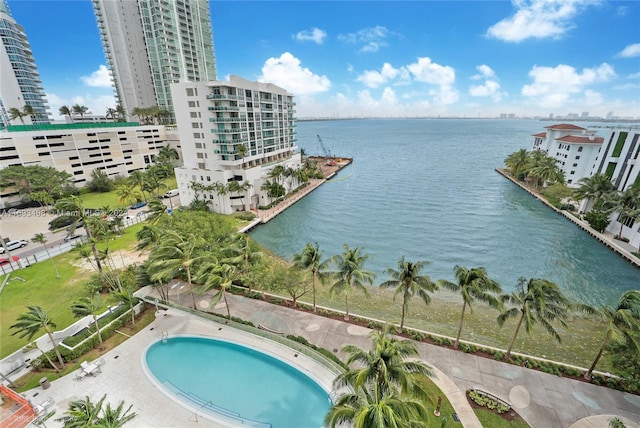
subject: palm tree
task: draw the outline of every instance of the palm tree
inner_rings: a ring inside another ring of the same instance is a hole
[[[27,306],[28,311],[21,314],[17,317],[17,322],[8,328],[17,330],[12,333],[12,336],[17,334],[20,339],[25,337],[30,341],[33,337],[40,329],[44,329],[54,349],[61,368],[64,368],[65,365],[59,350],[58,346],[53,337],[53,330],[56,326],[44,309],[39,306]]]
[[[344,293],[345,297],[345,320],[350,320],[348,296],[355,290],[359,290],[367,297],[369,297],[369,293],[365,286],[372,284],[375,277],[374,273],[363,268],[364,264],[370,255],[361,253],[358,247],[351,249],[348,245],[344,244],[344,253],[340,255],[335,255],[330,258],[330,263],[338,268],[332,275],[338,280],[330,287],[330,292],[332,296]]]
[[[245,160],[244,162],[246,151],[246,146],[243,144],[239,144],[235,146],[236,153],[242,160],[242,168],[244,169]]]
[[[70,226],[70,230],[74,230],[79,223],[81,222],[85,230],[94,258],[98,271],[102,274],[102,267],[96,245],[96,241],[102,233],[102,225],[97,217],[90,216],[80,200],[77,196],[73,195],[68,198],[57,200],[55,207],[57,211],[64,212],[75,218],[74,223]]]
[[[550,335],[561,343],[561,338],[552,323],[557,320],[562,326],[566,327],[565,319],[569,314],[569,302],[562,294],[557,284],[547,280],[532,278],[528,280],[521,277],[516,286],[516,292],[501,297],[504,303],[509,302],[513,307],[502,312],[497,319],[499,326],[502,327],[507,319],[519,317],[514,334],[512,338],[504,360],[509,361],[512,349],[521,327],[523,323],[526,331],[530,336],[535,324],[540,323]]]
[[[141,198],[141,192],[134,187],[134,185],[130,183],[124,183],[119,185],[115,190],[116,195],[118,199],[118,202],[124,205],[128,205],[135,202]]]
[[[197,256],[196,251],[199,241],[193,234],[186,238],[173,231],[167,231],[163,237],[162,243],[152,251],[150,258],[151,262],[149,267],[152,281],[159,281],[172,279],[179,275],[182,270],[186,273],[187,281],[193,300],[193,308],[197,310],[191,275],[191,268],[193,264],[203,257]]]
[[[48,354],[38,347],[37,341],[34,341],[29,344],[23,348],[23,351],[33,350],[37,350],[46,358],[48,362],[58,374],[60,370],[51,359]]]
[[[522,149],[511,154],[506,158],[504,162],[507,167],[515,178],[517,178],[522,175],[525,171],[527,166],[529,155],[528,151],[526,149]]]
[[[126,119],[126,111],[122,105],[123,104],[118,104],[117,106],[116,104],[116,109],[117,121],[120,122],[124,122]]]
[[[225,263],[228,263],[241,268],[241,274],[246,275],[249,271],[250,264],[258,260],[262,257],[262,252],[256,250],[251,246],[251,242],[246,234],[238,233],[231,238],[231,242],[227,250],[232,256],[224,260]],[[251,287],[248,288],[251,292]]]
[[[158,224],[161,220],[169,216],[168,208],[161,200],[157,199],[151,199],[148,204],[149,212],[147,216],[146,222],[149,224],[154,225]]]
[[[71,120],[72,124],[73,123],[73,119],[72,115],[73,113],[70,107],[66,105],[64,105],[59,108],[59,114],[63,116],[68,116]]]
[[[395,288],[394,299],[401,294],[403,298],[401,310],[401,316],[400,331],[403,332],[405,317],[412,297],[417,296],[427,305],[430,303],[431,299],[428,293],[433,292],[437,289],[437,285],[431,281],[430,276],[420,275],[420,270],[430,262],[425,261],[411,262],[405,260],[404,255],[398,262],[398,269],[389,268],[384,271],[389,275],[390,279],[380,284],[380,288]]]
[[[112,289],[111,294],[120,302],[124,304],[130,309],[131,315],[132,326],[135,326],[135,313],[134,308],[138,301],[138,299],[134,296],[133,292],[130,288],[126,287],[122,287],[119,289]]]
[[[105,116],[108,120],[109,118],[113,121],[115,121],[117,112],[116,111],[114,108],[108,107],[106,110]]]
[[[38,114],[33,107],[29,104],[25,104],[25,106],[23,108],[23,113],[27,116],[29,116],[33,123],[35,120],[38,115]]]
[[[23,118],[28,115],[23,112],[23,111],[17,108],[13,107],[6,110],[9,115],[9,120],[12,121],[16,119],[19,119],[23,126],[25,123]]]
[[[529,174],[537,179],[539,184],[545,185],[545,183],[564,183],[564,175],[558,166],[555,158],[545,155],[538,160],[535,164],[532,164],[529,170]]]
[[[602,344],[592,364],[583,377],[589,381],[606,347],[610,341],[621,343],[625,342],[629,343],[638,351],[640,351],[640,344],[634,336],[629,333],[640,331],[640,290],[629,290],[622,294],[615,308],[604,305],[597,311],[598,315],[607,323],[606,333]]]
[[[144,225],[136,234],[136,239],[138,240],[138,244],[136,246],[136,250],[141,251],[154,246],[158,243],[162,235],[161,230],[154,224],[149,225]]]
[[[456,265],[454,271],[457,283],[450,282],[446,280],[439,280],[438,285],[457,293],[461,294],[463,302],[461,317],[454,347],[458,348],[464,321],[465,312],[468,305],[471,311],[473,302],[477,300],[487,303],[490,307],[497,308],[502,308],[502,302],[493,294],[502,292],[501,288],[497,282],[489,278],[487,272],[483,267],[479,267],[468,269],[464,267]]]
[[[106,397],[106,393],[97,403],[93,403],[88,395],[84,399],[72,401],[69,406],[63,417],[56,419],[56,421],[62,421],[64,428],[86,428],[90,427],[111,428],[120,428],[137,416],[136,412],[131,412],[132,404],[124,411],[125,404],[123,400],[113,409],[109,402],[103,408]]]
[[[231,318],[229,305],[227,297],[227,292],[230,288],[235,274],[235,266],[224,263],[220,264],[215,258],[212,258],[201,266],[196,275],[196,280],[202,283],[198,290],[201,295],[215,288],[219,290],[212,296],[211,305],[215,306],[220,300],[224,301],[226,308],[228,317]]]
[[[625,221],[628,218],[632,218],[640,215],[640,187],[634,187],[632,186],[622,192],[615,192],[610,198],[611,210],[618,213],[618,220],[620,224],[620,229],[618,234],[618,238],[622,238],[622,234]]]
[[[60,277],[57,267],[53,259],[50,255],[48,249],[49,248],[45,245],[47,241],[47,240],[44,234],[42,233],[38,233],[34,235],[34,237],[30,240],[33,242],[42,244],[42,245],[46,252],[47,256],[51,261],[54,267],[54,269],[56,273],[56,279],[59,279]]]
[[[585,199],[593,200],[593,206],[598,209],[603,208],[604,202],[607,199],[606,196],[612,194],[616,189],[610,178],[603,174],[596,174],[592,176],[583,178],[578,181],[579,187],[574,191],[573,196],[577,201]],[[588,211],[586,208],[584,211]]]
[[[319,274],[321,269],[326,268],[327,262],[323,262],[321,261],[323,253],[319,248],[317,241],[315,244],[307,243],[301,253],[292,255],[293,265],[300,269],[310,271],[312,275],[312,287],[313,309],[315,313],[317,309],[316,304],[316,277],[319,276],[320,280],[324,281],[324,275]]]
[[[147,201],[147,197],[144,194],[144,189],[143,191],[145,180],[145,172],[141,170],[135,170],[129,174],[129,180],[132,185],[138,187],[142,193],[143,198]]]
[[[347,355],[346,364],[351,365],[355,363],[356,367],[349,370],[338,376],[334,382],[334,389],[349,387],[352,391],[342,395],[332,407],[325,420],[332,427],[347,422],[356,427],[404,427],[425,426],[429,416],[424,403],[433,401],[426,387],[425,380],[433,375],[431,368],[423,362],[416,359],[419,354],[415,343],[409,340],[398,340],[388,335],[389,325],[384,330],[371,332],[369,336],[372,341],[371,349],[367,351],[354,345],[344,345],[343,350]]]
[[[100,346],[102,347],[103,342],[97,316],[101,309],[101,303],[98,298],[88,297],[81,297],[71,306],[71,310],[75,318],[80,318],[91,315],[93,319],[93,323],[95,324],[97,334]]]
[[[283,175],[285,170],[284,166],[280,165],[276,165],[271,169],[267,175],[269,178],[273,179],[279,184],[280,179]]]
[[[88,111],[88,107],[82,105],[76,104],[72,106],[72,109],[73,113],[78,115],[82,118]]]

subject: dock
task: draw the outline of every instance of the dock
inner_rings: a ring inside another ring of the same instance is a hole
[[[557,208],[547,201],[541,193],[529,188],[514,178],[502,168],[496,168],[496,172],[503,176],[523,189],[558,214],[563,216],[572,222],[600,242],[636,267],[640,269],[640,259],[632,253],[638,250],[629,244],[615,239],[612,233],[608,232],[600,233],[590,227],[589,223],[576,217],[569,212]]]
[[[291,206],[332,178],[341,170],[345,168],[353,162],[353,158],[331,158],[336,163],[333,165],[328,165],[327,159],[322,157],[309,157],[310,159],[318,161],[318,165],[322,171],[323,179],[311,179],[306,187],[293,194],[289,195],[282,201],[276,205],[266,210],[259,209],[252,211],[256,214],[257,219],[242,230],[246,232],[261,224],[267,223]]]

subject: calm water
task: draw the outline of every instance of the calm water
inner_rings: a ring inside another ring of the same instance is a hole
[[[173,337],[165,343],[157,342],[148,349],[146,356],[147,365],[153,376],[175,395],[180,389],[181,399],[190,399],[190,404],[199,408],[206,403],[211,403],[204,409],[239,426],[285,428],[315,428],[323,426],[324,417],[329,410],[330,404],[328,393],[304,374],[276,358],[233,343],[198,337]]]
[[[318,242],[326,257],[343,251],[342,245],[359,246],[372,255],[366,267],[377,273],[376,283],[389,279],[383,272],[387,267],[395,267],[400,257],[432,262],[424,271],[433,279],[453,279],[453,267],[458,264],[467,267],[483,266],[505,291],[512,291],[519,276],[545,278],[559,284],[568,296],[586,303],[615,303],[623,291],[640,287],[640,271],[603,246],[572,223],[549,209],[525,192],[495,172],[507,155],[522,148],[530,149],[533,134],[541,131],[550,123],[524,120],[365,120],[301,122],[298,126],[298,144],[309,154],[322,154],[316,138],[317,133],[335,156],[354,157],[354,164],[340,172],[335,180],[324,185],[267,224],[259,227],[252,234],[254,239],[276,253],[287,258],[300,251],[307,242]]]

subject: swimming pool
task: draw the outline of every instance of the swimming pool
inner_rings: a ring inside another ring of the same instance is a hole
[[[215,418],[236,426],[286,428],[318,428],[323,426],[324,418],[331,405],[329,394],[313,380],[300,371],[277,358],[244,346],[220,340],[201,337],[179,336],[170,338],[165,342],[159,341],[148,347],[144,358],[149,372],[165,390],[192,407],[198,408]]]

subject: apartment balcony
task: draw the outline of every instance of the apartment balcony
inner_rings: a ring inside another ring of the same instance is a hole
[[[210,123],[211,122],[218,123],[237,123],[244,122],[245,120],[241,118],[218,117],[214,118],[209,118]]]
[[[210,111],[238,111],[240,110],[239,107],[231,106],[212,106],[208,107],[209,112]]]
[[[211,140],[212,143],[217,144],[243,144],[246,142],[245,139],[240,138],[237,138],[233,139],[223,140],[215,139]]]
[[[207,94],[205,99],[214,100],[236,100],[240,98],[236,95],[220,94]]]

